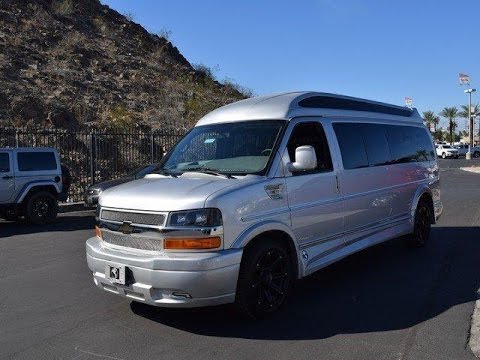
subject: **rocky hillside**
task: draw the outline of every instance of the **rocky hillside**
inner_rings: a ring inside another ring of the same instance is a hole
[[[29,125],[68,128],[83,126],[103,127],[148,126],[154,128],[172,127],[179,128],[191,126],[198,118],[212,109],[247,96],[243,90],[232,83],[220,84],[213,77],[208,68],[198,67],[194,68],[167,39],[150,33],[124,16],[95,0],[0,0],[0,125],[17,126]]]

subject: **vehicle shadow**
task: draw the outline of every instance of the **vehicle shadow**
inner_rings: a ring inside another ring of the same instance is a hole
[[[285,307],[271,318],[255,322],[237,315],[232,306],[226,306],[192,309],[163,309],[133,302],[130,309],[136,314],[155,322],[200,335],[254,339],[289,340],[322,339],[343,333],[359,333],[394,330],[408,328],[438,315],[456,305],[475,301],[479,282],[478,261],[480,250],[480,227],[433,227],[430,243],[425,248],[413,249],[406,245],[404,239],[399,238],[356,254],[299,281]]]
[[[94,211],[93,213],[81,216],[73,215],[69,215],[61,214],[52,224],[38,225],[31,224],[22,219],[15,222],[7,222],[0,221],[0,238],[2,238],[17,235],[22,235],[46,232],[59,231],[72,231],[93,229],[95,222]]]

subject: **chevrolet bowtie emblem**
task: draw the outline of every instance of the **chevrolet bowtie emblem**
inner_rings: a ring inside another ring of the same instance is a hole
[[[123,222],[123,223],[119,228],[118,230],[124,234],[130,234],[134,232],[134,227],[130,225],[132,224],[128,222]]]

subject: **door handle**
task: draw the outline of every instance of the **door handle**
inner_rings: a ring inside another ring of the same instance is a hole
[[[13,176],[5,175],[7,176],[3,176],[2,179],[8,180],[13,178]]]
[[[335,175],[335,191],[338,195],[340,192],[340,186],[338,176],[339,175]]]

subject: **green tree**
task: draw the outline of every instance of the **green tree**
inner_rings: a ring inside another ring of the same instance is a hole
[[[454,143],[450,140],[454,139],[453,135],[454,131],[457,126],[457,124],[454,120],[459,117],[459,113],[457,108],[455,107],[445,107],[440,113],[439,115],[449,120],[449,134],[448,141],[449,139],[451,143]]]
[[[444,135],[442,130],[437,130],[433,133],[433,137],[436,142],[439,142],[444,141]]]
[[[461,111],[459,112],[459,116],[463,118],[467,119],[468,123],[468,127],[470,127],[470,122],[468,118],[469,108],[468,110],[468,105],[462,105],[461,107]],[[471,115],[475,120],[475,117],[480,116],[480,105],[478,104],[474,105],[473,104],[472,109]],[[465,136],[469,136],[468,131],[467,129],[466,132]],[[475,133],[474,136],[475,138]]]
[[[425,123],[429,130],[431,130],[432,124],[434,128],[434,132],[438,131],[437,130],[437,126],[440,120],[440,118],[432,111],[427,111],[423,112],[423,118]]]

